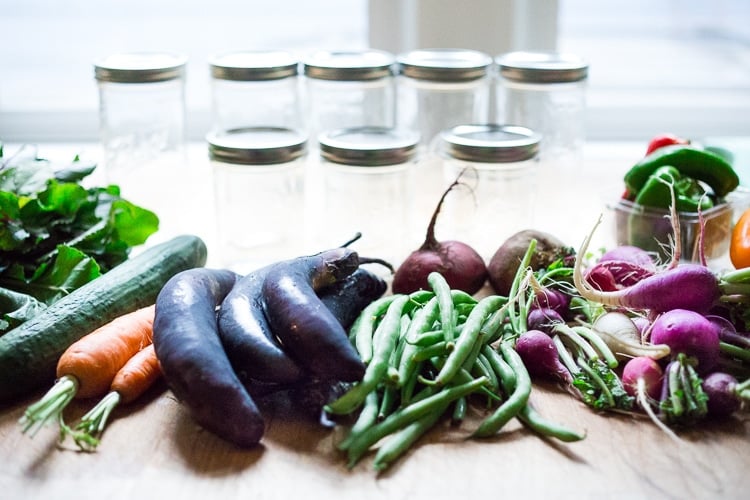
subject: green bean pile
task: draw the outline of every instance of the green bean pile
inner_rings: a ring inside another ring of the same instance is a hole
[[[326,407],[328,413],[334,415],[357,415],[352,426],[338,447],[347,454],[349,468],[353,466],[378,443],[374,464],[376,471],[385,469],[401,456],[423,435],[448,415],[456,424],[463,421],[471,401],[484,401],[487,414],[470,435],[474,439],[496,435],[513,417],[536,433],[569,442],[583,439],[582,435],[546,420],[528,403],[533,383],[527,370],[514,348],[514,338],[506,335],[503,326],[514,306],[514,301],[496,294],[477,299],[466,293],[451,289],[439,273],[432,273],[428,280],[431,290],[385,296],[370,304],[351,327],[349,337],[367,366],[363,379]]]

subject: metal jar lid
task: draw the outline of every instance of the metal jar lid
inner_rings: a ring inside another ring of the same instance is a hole
[[[177,79],[184,77],[187,57],[181,54],[157,52],[137,52],[135,53],[120,53],[107,56],[95,64],[95,78],[102,82],[127,83],[153,83]]]
[[[539,52],[517,51],[498,56],[496,60],[500,75],[509,80],[531,83],[564,83],[585,80],[588,75],[588,63],[579,56],[572,54],[549,52]]]
[[[541,135],[525,127],[509,125],[489,124],[481,125],[460,125],[444,131],[440,135],[443,152],[452,157],[460,160],[487,163],[506,163],[526,161],[535,157],[539,150]]]
[[[492,64],[492,57],[480,51],[465,49],[421,49],[408,52],[397,57],[398,66],[400,74],[414,79],[438,81],[468,81],[481,78],[488,74]]]
[[[411,160],[416,154],[419,141],[419,134],[415,132],[384,127],[355,127],[325,132],[319,136],[320,153],[323,158],[334,163],[359,166],[376,166],[397,165]]]
[[[255,165],[263,165],[284,163],[292,161],[300,157],[305,153],[306,145],[306,136],[294,130],[278,127],[247,127],[234,129],[219,133],[212,133],[207,136],[209,158],[214,161],[234,164]]]
[[[370,49],[366,50],[338,51],[318,51],[303,61],[304,74],[310,78],[326,80],[353,81],[375,80],[393,75],[393,68],[395,59],[393,55],[384,51]]]
[[[284,51],[236,51],[215,55],[210,62],[211,74],[213,78],[222,80],[243,81],[256,81],[281,79],[298,75],[298,60],[291,53]]]

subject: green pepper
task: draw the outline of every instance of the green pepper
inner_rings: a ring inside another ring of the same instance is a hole
[[[634,200],[637,204],[649,207],[669,209],[672,202],[671,190],[674,189],[676,210],[680,212],[693,212],[704,211],[712,207],[714,203],[697,180],[682,175],[676,167],[666,165],[656,169],[636,195]]]
[[[739,186],[739,176],[729,162],[721,156],[705,149],[689,145],[674,145],[660,148],[649,154],[631,168],[625,175],[625,183],[629,192],[637,195],[658,168],[667,165],[674,167],[684,176],[704,183],[710,187],[716,198],[722,198]]]

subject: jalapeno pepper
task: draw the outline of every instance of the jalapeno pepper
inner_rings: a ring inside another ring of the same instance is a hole
[[[624,180],[629,192],[637,195],[658,168],[664,166],[671,166],[677,169],[683,177],[689,178],[703,182],[710,187],[716,198],[722,198],[736,188],[739,184],[739,177],[732,165],[719,155],[701,148],[689,145],[669,145],[657,149],[643,158],[626,173]]]
[[[672,202],[672,188],[675,195],[675,209],[680,212],[697,212],[709,209],[714,205],[713,200],[707,194],[699,182],[694,179],[683,176],[677,168],[672,166],[663,166],[656,169],[636,195],[634,201],[638,204],[650,207],[669,209]]]

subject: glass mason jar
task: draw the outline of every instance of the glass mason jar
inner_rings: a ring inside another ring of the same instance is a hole
[[[394,58],[392,54],[378,50],[356,50],[352,51],[322,51],[314,53],[303,62],[305,85],[306,116],[308,125],[309,137],[317,138],[318,134],[326,131],[357,127],[393,127],[395,123],[395,110],[396,104],[394,72]]]
[[[418,134],[381,127],[359,127],[326,132],[320,135],[319,141],[322,183],[321,210],[317,219],[321,225],[316,232],[326,240],[318,244],[327,247],[343,244],[359,232],[363,237],[352,246],[362,255],[385,259],[395,266],[405,258],[408,251],[409,221],[411,203],[410,172],[414,165],[418,143]]]
[[[304,130],[302,105],[300,96],[298,72],[299,62],[293,54],[285,51],[234,51],[215,56],[210,60],[212,99],[212,120],[211,131],[216,132],[245,127],[278,127],[299,130]]]
[[[580,213],[581,202],[571,203],[570,196],[578,189],[577,176],[583,160],[585,137],[586,92],[588,72],[588,64],[579,56],[572,54],[541,52],[512,52],[496,58],[498,69],[498,102],[503,108],[504,122],[528,127],[542,134],[540,149],[540,172],[538,189],[543,195],[546,202],[537,213],[536,229],[557,233]]]
[[[525,127],[492,124],[456,126],[441,133],[438,147],[442,161],[446,186],[459,178],[462,187],[455,187],[446,198],[439,224],[442,239],[452,239],[461,241],[473,247],[487,262],[506,239],[519,230],[531,228],[534,214],[540,135]]]
[[[498,115],[503,123],[510,123],[528,127],[542,134],[540,156],[543,163],[550,161],[558,166],[579,165],[582,157],[585,134],[585,119],[588,64],[578,56],[571,54],[544,52],[512,52],[497,57],[498,75]]]
[[[99,92],[99,115],[100,137],[103,154],[102,163],[107,182],[119,186],[124,197],[155,212],[160,218],[159,237],[167,237],[184,230],[179,221],[185,219],[178,201],[164,195],[166,185],[183,193],[192,188],[186,166],[185,143],[185,74],[186,58],[182,55],[167,53],[126,53],[111,55],[95,63],[94,70]]]
[[[215,199],[219,259],[223,266],[243,274],[281,259],[296,257],[304,252],[303,218],[304,210],[304,159],[306,151],[306,137],[296,130],[271,127],[251,127],[218,133],[210,133],[207,138],[209,155],[212,165]]]
[[[458,125],[472,123],[487,123],[489,119],[492,57],[479,51],[463,49],[425,49],[408,52],[397,56],[398,76],[397,81],[398,108],[397,123],[398,127],[417,131],[421,135],[421,144],[427,147],[440,131]]]

